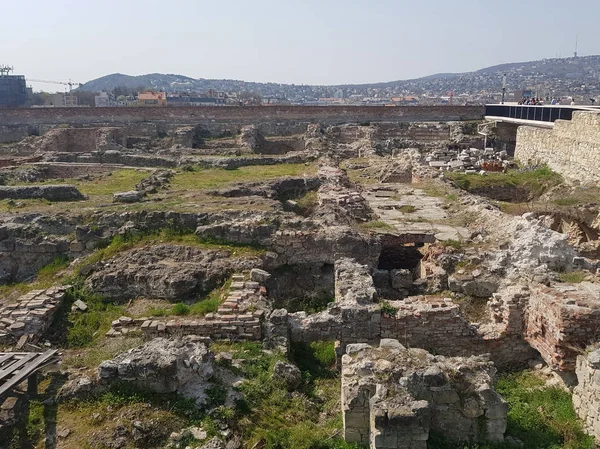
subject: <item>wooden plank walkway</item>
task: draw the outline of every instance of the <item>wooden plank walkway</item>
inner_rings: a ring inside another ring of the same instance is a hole
[[[37,390],[37,384],[35,374],[39,369],[58,361],[57,350],[50,350],[43,353],[24,353],[14,352],[4,353],[0,352],[0,399],[4,396],[13,388],[17,386],[25,380],[30,380],[29,385],[28,392],[33,393],[37,393],[37,391],[32,391],[31,387],[35,386],[35,390]]]

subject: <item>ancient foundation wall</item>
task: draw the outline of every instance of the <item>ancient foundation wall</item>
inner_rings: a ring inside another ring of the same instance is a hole
[[[525,328],[524,337],[541,355],[552,368],[564,371],[574,371],[576,355],[588,345],[598,340],[598,331],[600,324],[599,307],[599,290],[594,284],[582,283],[575,287],[565,285],[552,288],[542,286],[532,289],[526,312]]]
[[[568,179],[585,183],[594,183],[600,181],[600,113],[579,111],[573,113],[572,121],[562,120],[557,120],[553,129],[546,129],[524,126],[518,127],[515,158],[526,164],[546,163],[549,167],[558,172]]]
[[[577,357],[576,375],[577,375],[578,384],[573,391],[573,403],[576,413],[583,422],[585,431],[595,437],[596,441],[600,443],[600,350],[596,350],[589,353]]]
[[[308,123],[320,123],[324,125],[332,125],[348,123],[448,121],[477,120],[482,119],[484,111],[482,106],[380,107],[322,107],[300,106],[273,106],[271,107],[193,107],[163,108],[52,108],[6,109],[0,110],[0,122],[7,130],[0,129],[0,142],[4,137],[4,131],[8,134],[9,126],[27,127],[42,133],[50,127],[65,124],[72,126],[133,126],[137,124],[159,124],[168,128],[172,125],[201,125],[208,135],[235,135],[241,126],[255,124],[264,135],[300,134],[305,132]],[[23,133],[25,128],[18,128],[17,133]]]

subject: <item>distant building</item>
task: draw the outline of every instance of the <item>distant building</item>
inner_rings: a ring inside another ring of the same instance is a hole
[[[107,92],[101,92],[100,94],[94,97],[95,103],[95,107],[106,107],[115,106],[114,102],[111,98]]]
[[[224,97],[220,97],[180,96],[168,96],[167,99],[167,105],[172,106],[218,106],[226,104],[226,100]]]
[[[16,75],[0,75],[0,107],[17,107],[25,104],[28,98],[25,76]]]
[[[73,93],[56,93],[50,95],[50,105],[56,107],[63,107],[78,106],[78,99]]]
[[[146,92],[140,92],[138,96],[138,106],[167,106],[167,100],[166,93],[164,92],[144,91]]]

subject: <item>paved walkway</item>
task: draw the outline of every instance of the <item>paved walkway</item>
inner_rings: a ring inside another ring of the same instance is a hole
[[[410,184],[387,184],[368,187],[361,193],[373,211],[379,216],[380,220],[392,226],[401,235],[414,235],[416,240],[418,235],[426,235],[437,240],[460,240],[470,237],[470,231],[466,228],[449,225],[444,223],[449,217],[443,207],[444,203],[442,199],[429,196],[422,190],[413,188]],[[409,207],[415,208],[413,212],[408,211]]]

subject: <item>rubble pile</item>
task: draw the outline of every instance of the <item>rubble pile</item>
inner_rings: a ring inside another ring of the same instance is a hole
[[[482,150],[476,148],[472,148],[459,150],[449,148],[445,150],[434,150],[426,156],[425,161],[430,167],[442,170],[459,171],[463,171],[468,174],[474,174],[482,171],[488,171],[497,172],[502,171],[511,164],[507,152],[503,150],[497,151],[492,148],[486,148]]]

